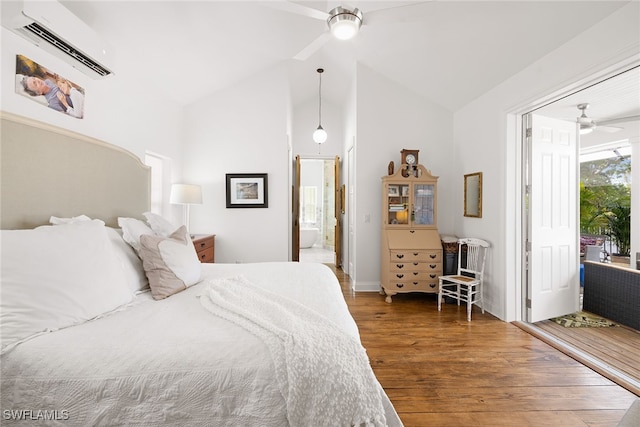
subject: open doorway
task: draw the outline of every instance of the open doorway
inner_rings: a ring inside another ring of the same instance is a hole
[[[585,163],[598,157],[613,159],[608,162],[610,169],[612,164],[629,167],[624,169],[626,174],[639,169],[637,154],[634,158],[630,157],[632,145],[638,146],[640,134],[640,99],[639,94],[640,68],[635,66],[624,71],[553,101],[535,110],[533,114],[566,123],[573,126],[578,138],[577,150],[574,162],[576,166],[575,173],[581,184],[573,199],[566,207],[574,209],[575,214],[567,224],[576,223],[577,234],[571,242],[577,242],[579,237],[594,237],[589,234],[596,234],[601,238],[595,242],[601,245],[601,250],[597,255],[601,261],[606,262],[613,260],[612,253],[624,249],[632,255],[615,259],[635,268],[634,249],[640,243],[628,226],[637,216],[639,196],[638,187],[631,188],[631,179],[627,180],[627,199],[622,206],[627,209],[627,231],[631,236],[629,240],[619,242],[626,248],[612,247],[611,238],[611,228],[602,227],[593,232],[596,228],[585,228],[587,224],[597,217],[603,225],[612,219],[610,209],[604,215],[599,212],[592,213],[593,218],[586,218],[584,206],[581,206],[580,195],[585,193],[583,184],[592,185],[594,176],[585,182]],[[552,191],[558,191],[564,182],[549,170],[543,170],[544,162],[540,162],[539,175],[548,179],[551,186],[551,191],[542,194],[550,197]],[[579,271],[579,265],[586,255],[578,246],[575,252],[575,267],[569,266],[570,272]],[[525,300],[523,313],[536,303],[535,296],[532,300],[528,282],[527,289],[523,289]],[[528,258],[524,264],[530,267],[541,261],[535,257],[539,254],[535,251],[527,254]],[[535,212],[537,207],[529,205],[531,195],[526,193],[523,204]],[[578,283],[578,276],[574,273],[566,275],[572,286]],[[601,183],[605,162],[595,163],[601,166],[597,173]],[[540,268],[540,277],[549,272],[549,268]],[[558,258],[550,252],[549,259],[553,261]],[[615,175],[615,181],[619,181],[624,174]],[[531,165],[528,160],[524,170],[530,170]],[[530,218],[522,218],[525,224],[529,222]],[[602,202],[605,198],[598,196],[598,202]],[[534,321],[544,318],[527,318]],[[532,187],[527,186],[527,191],[533,191]],[[547,289],[542,289],[540,293],[544,294]],[[550,283],[542,279],[540,283]],[[637,223],[630,226],[638,227]],[[535,243],[529,240],[531,246]]]
[[[575,206],[575,214],[569,215],[577,227],[576,235],[571,244],[576,250],[568,249],[570,266],[566,271],[576,271],[588,256],[581,242],[598,248],[592,261],[616,264],[628,268],[636,269],[637,250],[640,246],[640,235],[637,231],[640,206],[640,192],[637,185],[640,168],[639,150],[640,144],[640,69],[636,66],[588,87],[565,96],[535,110],[536,115],[572,124],[577,138],[576,156],[572,157],[580,185],[567,207]],[[638,352],[628,348],[640,348],[640,336],[637,331],[626,328],[566,327],[543,316],[535,318],[529,315],[533,306],[542,302],[529,292],[531,278],[523,289],[523,311],[531,323],[518,323],[526,330],[617,383],[637,393],[640,388],[640,370],[631,367],[639,366]],[[563,185],[550,170],[544,170],[545,162],[539,162],[539,175],[548,179],[553,188],[545,193],[547,197]],[[543,251],[534,252],[527,249],[523,264],[529,269],[538,262]],[[523,193],[523,205],[535,209],[528,182]],[[628,240],[614,230],[615,219],[628,220],[624,227]],[[576,274],[568,274],[567,288],[578,285]],[[538,275],[542,278],[553,269],[541,268]],[[620,215],[611,216],[616,205],[623,208]],[[558,258],[550,249],[549,256],[551,263]],[[527,248],[537,246],[525,237]],[[523,169],[533,168],[532,163],[525,162]],[[582,310],[582,306],[576,300],[570,301]],[[590,197],[596,206],[588,206]],[[580,119],[584,111],[588,119]],[[529,217],[523,217],[523,222],[528,223]],[[552,281],[553,286],[561,285]]]
[[[318,262],[326,264],[335,264],[335,258],[335,191],[335,158],[326,159],[318,158],[300,158],[299,220],[300,230],[299,262]]]

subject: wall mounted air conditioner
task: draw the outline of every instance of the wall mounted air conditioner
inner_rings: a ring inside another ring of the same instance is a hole
[[[100,78],[105,77],[113,73],[113,53],[111,47],[104,41],[86,24],[62,5],[55,0],[39,1],[21,0],[23,1],[2,1],[2,25],[12,31],[69,63],[76,68],[93,78]]]

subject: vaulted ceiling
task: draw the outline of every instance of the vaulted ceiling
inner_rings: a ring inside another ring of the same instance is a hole
[[[350,0],[340,5],[359,8],[364,14],[364,23],[359,35],[351,41],[340,41],[330,38],[306,60],[294,60],[294,56],[327,30],[326,22],[276,7],[285,0],[247,1],[92,1],[61,1],[115,47],[117,58],[116,74],[139,80],[151,90],[160,91],[176,102],[186,105],[285,61],[290,72],[291,88],[294,104],[303,103],[317,96],[317,68],[323,67],[323,95],[336,105],[342,104],[353,79],[355,64],[359,62],[424,97],[454,111],[590,27],[629,2],[625,1],[372,1]],[[332,1],[296,1],[298,5],[326,12],[339,4]]]

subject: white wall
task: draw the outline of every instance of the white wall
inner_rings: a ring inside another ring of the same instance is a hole
[[[355,219],[356,233],[355,290],[360,291],[366,290],[375,291],[380,290],[380,243],[382,214],[381,199],[381,178],[387,173],[389,161],[394,161],[397,168],[400,163],[402,149],[419,149],[419,160],[434,176],[439,176],[438,189],[438,224],[440,231],[450,233],[452,228],[452,204],[450,195],[453,186],[458,185],[453,179],[451,174],[453,154],[452,145],[452,114],[442,107],[429,101],[359,63],[357,71],[357,126],[355,186],[357,210]]]
[[[191,232],[216,234],[216,262],[288,261],[289,255],[289,200],[290,196],[289,163],[288,109],[290,100],[285,66],[276,66],[226,89],[215,93],[185,108],[184,161],[184,182],[203,185],[203,205],[191,206]],[[224,176],[228,173],[268,173],[268,208],[226,208],[226,181]]]
[[[485,308],[500,319],[511,321],[519,318],[521,273],[518,269],[520,245],[520,200],[519,196],[520,162],[519,148],[521,141],[515,113],[521,114],[539,105],[542,101],[566,92],[568,86],[576,86],[576,82],[586,83],[595,74],[640,53],[640,40],[638,32],[640,25],[640,3],[634,2],[625,6],[596,25],[456,112],[454,116],[455,175],[460,177],[467,172],[483,171],[483,219],[467,218],[457,215],[454,227],[458,234],[488,239],[493,244],[487,263],[485,279]],[[456,199],[462,204],[462,186],[455,186]]]
[[[167,101],[157,94],[147,89],[142,80],[127,81],[118,75],[117,64],[114,75],[100,80],[93,79],[77,70],[70,65],[2,27],[1,32],[1,110],[7,111],[100,139],[127,149],[143,159],[146,149],[171,158],[178,168],[181,162],[182,107]],[[29,98],[15,93],[15,71],[17,54],[23,55],[54,72],[76,83],[85,89],[85,119],[77,119],[42,105]]]

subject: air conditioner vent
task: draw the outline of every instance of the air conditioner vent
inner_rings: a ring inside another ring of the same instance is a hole
[[[111,71],[105,68],[77,50],[75,48],[59,38],[35,22],[22,28],[29,31],[50,44],[59,50],[72,57],[100,75],[104,77],[110,75]]]

